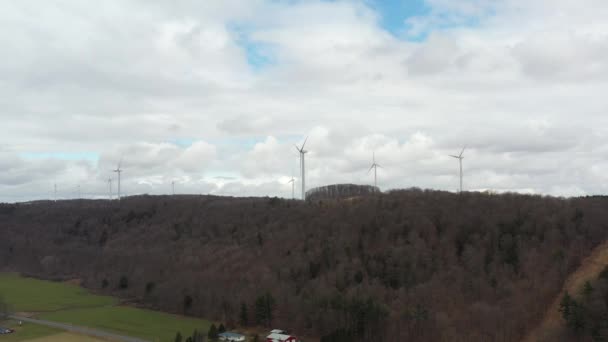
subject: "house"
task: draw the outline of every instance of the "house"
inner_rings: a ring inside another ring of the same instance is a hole
[[[291,335],[287,332],[282,330],[277,329],[273,329],[267,337],[267,342],[299,342],[299,341],[296,336]]]
[[[245,336],[237,333],[231,332],[225,332],[223,333],[219,333],[218,336],[220,341],[244,341],[246,340]]]

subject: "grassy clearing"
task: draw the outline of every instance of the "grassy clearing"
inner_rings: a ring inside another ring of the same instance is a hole
[[[172,341],[177,331],[186,337],[196,329],[206,334],[210,325],[208,321],[142,309],[117,305],[118,301],[111,297],[94,295],[84,289],[72,284],[53,282],[21,277],[15,274],[0,274],[0,293],[8,303],[12,305],[15,311],[35,313],[36,318],[88,327],[155,341]],[[48,336],[59,333],[59,330],[25,323],[18,333],[10,336],[6,341],[22,341],[43,336]],[[5,342],[4,335],[0,342]]]
[[[70,333],[60,333],[53,335],[39,338],[31,339],[24,342],[107,342],[107,340],[100,339],[81,335]]]
[[[34,324],[24,323],[21,327],[18,326],[13,322],[8,323],[10,324],[0,323],[1,326],[12,328],[10,329],[15,329],[15,333],[0,336],[0,341],[4,342],[27,341],[34,339],[42,338],[54,335],[62,332],[63,331],[53,328]]]
[[[206,334],[210,325],[208,321],[197,319],[178,316],[165,313],[142,309],[127,307],[116,306],[114,307],[102,307],[98,308],[65,310],[41,314],[39,318],[43,319],[67,323],[114,332],[121,334],[148,339],[154,341],[171,341],[175,336],[176,332],[180,331],[184,335],[189,335],[196,329]]]
[[[64,283],[39,280],[31,278],[25,278],[15,274],[0,274],[0,293],[4,298],[5,301],[13,307],[14,311],[21,312],[31,312],[50,311],[76,307],[94,307],[110,305],[117,303],[116,299],[111,297],[94,295],[88,292],[84,289],[75,285]]]

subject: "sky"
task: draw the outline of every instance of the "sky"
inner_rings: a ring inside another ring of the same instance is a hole
[[[116,165],[122,160],[121,192],[125,195],[171,193],[175,181],[175,193],[291,197],[291,176],[296,177],[296,197],[300,196],[298,153],[294,147],[307,137],[306,188],[338,183],[373,184],[373,174],[368,172],[374,152],[378,165],[378,184],[382,190],[416,187],[452,191],[458,190],[458,161],[448,156],[466,147],[463,163],[465,190],[507,191],[562,196],[608,194],[608,20],[608,3],[604,0],[357,0],[347,1],[263,0],[171,1],[111,0],[96,2],[69,0],[0,2],[0,203],[54,198],[55,183],[58,199],[81,197],[108,198],[111,187],[116,194]]]

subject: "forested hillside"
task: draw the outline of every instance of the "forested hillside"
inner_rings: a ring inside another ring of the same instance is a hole
[[[133,300],[158,309],[221,320],[231,325],[264,325],[291,330],[300,335],[324,336],[323,341],[338,341],[348,337],[360,341],[518,341],[542,319],[543,313],[560,290],[564,279],[596,245],[608,237],[608,198],[596,197],[570,199],[506,194],[500,195],[409,190],[345,200],[327,200],[306,203],[274,198],[234,198],[203,196],[139,196],[116,201],[67,201],[0,205],[0,267],[48,279],[81,278],[87,287]],[[593,284],[599,290],[605,286]]]

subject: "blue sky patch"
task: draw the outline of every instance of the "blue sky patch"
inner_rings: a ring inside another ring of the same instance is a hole
[[[276,60],[273,46],[270,44],[252,39],[251,34],[253,29],[246,25],[240,24],[232,24],[227,27],[235,36],[236,43],[242,48],[245,53],[247,61],[250,66],[253,70],[258,71],[272,65],[276,64]]]
[[[424,0],[366,0],[365,3],[379,14],[381,18],[379,23],[381,27],[395,36],[401,38],[406,37],[406,33],[408,26],[405,22],[408,18],[426,15],[430,13],[430,7],[426,4]]]
[[[176,145],[183,148],[187,148],[191,146],[197,139],[187,138],[178,138],[174,139],[171,139],[167,141],[170,143]]]
[[[432,12],[432,8],[426,3],[426,0],[365,0],[365,4],[375,11],[380,15],[379,25],[394,36],[400,39],[418,42],[426,40],[431,32],[441,30],[445,30],[460,27],[475,27],[479,26],[481,19],[485,17],[495,15],[491,7],[487,7],[486,12],[479,16],[465,16],[461,13],[439,12]],[[430,16],[433,15],[433,23],[423,31],[415,34],[411,31],[410,25],[406,23],[407,19],[418,17]]]

